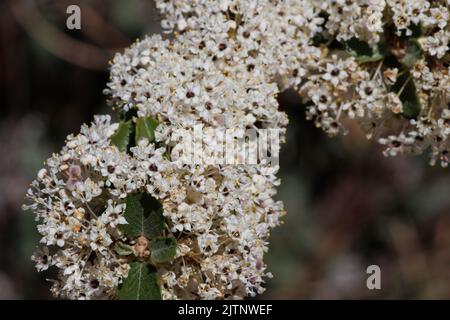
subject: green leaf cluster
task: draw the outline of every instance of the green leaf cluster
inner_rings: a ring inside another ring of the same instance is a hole
[[[172,237],[164,237],[165,225],[165,221],[161,204],[147,193],[130,194],[126,199],[126,205],[124,216],[128,223],[119,226],[120,231],[129,238],[134,239],[143,236],[150,241],[150,256],[148,260],[132,262],[128,277],[123,282],[119,288],[117,296],[121,299],[160,299],[161,295],[156,265],[169,262],[175,257],[177,244],[176,240]],[[117,243],[114,249],[119,255],[130,256],[133,252],[133,247],[122,243]]]
[[[410,72],[411,67],[422,57],[422,49],[419,42],[415,36],[420,37],[420,27],[413,33],[414,37],[403,39],[405,47],[405,51],[404,55],[398,58],[393,56],[391,48],[386,43],[382,42],[374,46],[370,46],[367,42],[354,38],[344,43],[345,50],[357,60],[360,64],[379,62],[391,67],[397,67],[400,71],[400,75],[395,84],[390,88],[392,92],[398,93],[403,106],[403,117],[410,119],[416,118],[419,115],[422,108],[420,100],[418,96],[415,84]]]

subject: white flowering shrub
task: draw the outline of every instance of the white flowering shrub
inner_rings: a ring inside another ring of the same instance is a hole
[[[111,124],[109,116],[96,116],[91,126],[84,125],[78,135],[69,135],[63,150],[49,159],[28,191],[29,204],[24,207],[35,211],[42,247],[32,257],[39,272],[53,266],[59,270],[58,279],[53,280],[52,292],[58,297],[74,299],[237,299],[262,293],[265,279],[270,276],[263,259],[271,229],[280,224],[284,214],[283,203],[274,200],[278,167],[263,161],[257,164],[187,164],[177,161],[181,148],[176,130],[190,128],[199,123],[210,129],[280,129],[282,143],[288,119],[278,108],[277,95],[279,91],[294,87],[306,106],[306,116],[331,136],[347,132],[350,123],[357,123],[367,136],[386,146],[385,155],[431,151],[431,164],[448,165],[450,122],[449,0],[299,0],[269,1],[155,0],[163,17],[162,26],[175,37],[167,41],[158,35],[145,38],[115,57],[111,66],[111,78],[105,90],[109,102],[122,121]],[[216,149],[213,131],[205,131],[209,149]]]

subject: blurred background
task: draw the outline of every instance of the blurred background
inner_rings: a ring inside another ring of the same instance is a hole
[[[331,139],[305,120],[304,111],[295,92],[285,92],[280,97],[280,105],[289,115],[288,140],[281,153],[281,183],[278,198],[284,201],[288,213],[284,225],[273,231],[267,262],[274,278],[269,281],[267,292],[259,298],[282,299],[385,299],[450,298],[450,170],[428,167],[426,156],[411,158],[384,158],[379,147],[364,138],[356,128],[345,138]],[[0,286],[0,299],[51,299],[45,273],[38,274],[29,259],[38,241],[33,214],[20,210],[27,187],[50,154],[59,150],[67,134],[78,131],[82,123],[91,121],[93,114],[109,112],[102,93],[108,78],[108,62],[114,53],[128,46],[137,38],[147,34],[160,33],[159,18],[151,0],[2,0],[0,4]],[[67,18],[66,9],[71,3],[81,6],[81,30],[69,30],[65,27]],[[366,286],[366,268],[374,264],[381,267],[381,290],[368,290]]]

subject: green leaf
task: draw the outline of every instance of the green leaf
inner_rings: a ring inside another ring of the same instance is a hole
[[[381,47],[377,46],[373,48],[368,43],[363,41],[356,38],[352,38],[344,44],[346,51],[355,57],[357,61],[361,63],[374,62],[382,60],[384,57],[380,49]]]
[[[400,35],[401,38],[419,38],[423,35],[424,31],[424,29],[421,23],[417,24],[411,23],[408,27],[409,31],[408,33],[406,29],[401,30]]]
[[[111,144],[117,146],[120,151],[125,152],[127,151],[127,147],[129,143],[130,136],[131,130],[131,124],[130,120],[125,122],[121,122],[117,130],[111,137]]]
[[[400,76],[395,84],[393,85],[392,90],[397,93],[401,91],[399,98],[402,102],[403,106],[403,116],[409,119],[417,118],[421,110],[421,105],[419,97],[418,98],[416,87],[413,78],[409,72],[406,72]]]
[[[130,269],[127,278],[124,279],[118,290],[118,298],[121,300],[162,300],[159,278],[156,269],[152,266],[142,262],[134,262],[130,264]]]
[[[407,43],[405,56],[401,59],[400,60],[401,63],[407,67],[410,68],[422,57],[422,51],[421,46],[417,40],[415,39],[409,39]]]
[[[162,206],[157,200],[146,193],[141,193],[137,194],[131,194],[126,199],[126,207],[124,212],[124,216],[128,223],[119,225],[120,230],[129,237],[136,237],[142,235],[148,238],[153,238],[162,235],[164,228],[164,221]]]
[[[324,35],[320,33],[317,33],[313,36],[312,40],[312,44],[317,47],[318,47],[322,44],[328,43],[327,42],[327,40]]]
[[[174,258],[176,253],[177,243],[174,238],[165,237],[161,237],[152,240],[150,245],[151,253],[151,258],[152,262],[157,263],[162,263],[170,261]]]
[[[133,248],[133,247],[124,243],[119,241],[115,244],[113,249],[118,255],[125,256],[130,255],[134,253]]]
[[[137,145],[139,141],[139,140],[143,138],[145,138],[149,140],[149,142],[153,142],[155,139],[155,134],[154,132],[159,123],[157,123],[159,122],[151,117],[140,117],[142,118],[137,118],[136,125],[136,134],[135,139]]]

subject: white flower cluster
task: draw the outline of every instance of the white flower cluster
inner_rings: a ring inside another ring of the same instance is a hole
[[[268,83],[277,82],[282,90],[299,83],[304,75],[318,63],[322,55],[321,49],[310,44],[311,40],[315,34],[323,29],[324,18],[320,16],[321,10],[319,4],[325,1],[270,1],[266,0],[258,1],[215,1],[211,0],[191,1],[162,1],[156,0],[156,4],[165,18],[161,24],[169,31],[175,31],[180,33],[174,46],[186,55],[193,56],[202,56],[211,61],[224,73],[251,83],[253,79],[263,78]]]
[[[152,196],[161,200],[170,230],[178,239],[176,260],[160,269],[164,299],[191,298],[240,298],[262,292],[263,276],[268,275],[262,260],[267,247],[269,229],[279,224],[284,211],[281,203],[271,200],[275,192],[273,186],[278,184],[272,169],[252,166],[234,167],[182,167],[164,158],[165,148],[157,148],[144,139],[135,147],[131,148],[131,155],[121,152],[110,143],[110,138],[117,129],[119,124],[110,124],[110,116],[96,116],[92,126],[82,126],[79,136],[70,135],[62,151],[48,159],[46,168],[40,170],[27,195],[33,204],[24,207],[35,212],[43,246],[32,256],[39,272],[55,265],[59,270],[59,281],[55,281],[51,291],[57,296],[70,299],[115,298],[118,285],[127,275],[130,261],[126,257],[118,255],[113,248],[115,243],[124,238],[117,226],[128,222],[122,216],[125,208],[124,199],[128,194],[146,189]]]
[[[45,168],[40,170],[37,178],[32,184],[26,196],[33,202],[24,208],[35,211],[42,247],[32,257],[39,272],[53,266],[59,269],[59,281],[55,281],[51,291],[58,297],[74,299],[111,298],[122,278],[127,275],[128,267],[111,249],[111,245],[121,236],[116,225],[127,223],[122,216],[124,206],[120,200],[137,187],[131,174],[132,160],[126,154],[119,152],[117,148],[110,146],[109,139],[117,128],[118,124],[110,124],[110,116],[97,116],[91,127],[83,126],[78,136],[69,135],[66,143],[61,152],[48,159]]]
[[[201,0],[164,1],[156,0],[157,6],[164,16],[163,25],[168,31],[179,33],[175,46],[185,48],[185,55],[204,55],[226,74],[230,74],[237,78],[253,77],[262,73],[268,82],[276,80],[281,90],[292,86],[298,90],[305,102],[312,104],[307,109],[307,117],[331,135],[346,133],[349,121],[358,123],[368,137],[386,145],[385,155],[393,155],[401,153],[421,153],[428,149],[432,152],[431,165],[440,160],[442,166],[447,166],[449,149],[448,135],[449,125],[450,67],[449,35],[449,0],[342,0],[324,1],[320,0],[252,1],[230,0],[221,1]]]
[[[280,89],[295,88],[308,106],[306,116],[331,135],[346,132],[348,121],[356,121],[368,136],[386,145],[386,156],[409,152],[420,153],[431,147],[433,163],[439,160],[445,167],[448,162],[450,123],[449,99],[450,91],[448,1],[396,0],[289,0],[281,1],[259,0],[155,0],[164,18],[161,25],[176,36],[171,40],[165,40],[160,36],[147,37],[115,57],[112,63],[110,81],[105,91],[113,108],[134,124],[140,119],[150,117],[157,120],[156,141],[141,140],[126,153],[111,145],[111,138],[120,124],[111,124],[108,116],[96,117],[92,127],[83,126],[80,135],[70,136],[62,152],[47,160],[47,168],[40,171],[28,194],[37,217],[44,248],[33,257],[41,271],[51,265],[60,268],[59,279],[52,288],[56,295],[72,298],[114,298],[117,287],[128,274],[130,259],[114,253],[113,245],[125,237],[119,230],[118,225],[127,223],[123,215],[126,208],[124,199],[133,192],[146,192],[161,202],[168,232],[177,240],[176,256],[172,261],[159,265],[163,299],[232,299],[261,294],[265,277],[270,276],[263,261],[270,229],[278,225],[284,213],[283,204],[274,200],[277,168],[263,162],[256,165],[185,164],[177,161],[181,148],[177,129],[190,129],[200,123],[206,128],[204,141],[215,141],[210,129],[280,129],[283,142],[287,118],[278,108],[277,95]],[[212,142],[207,149],[216,149]]]
[[[281,129],[282,139],[287,123],[286,115],[278,110],[276,96],[279,89],[270,70],[277,63],[272,61],[269,67],[264,66],[272,59],[265,56],[272,53],[274,44],[266,43],[266,49],[251,42],[264,38],[262,29],[251,35],[241,29],[229,12],[229,17],[216,14],[210,16],[211,20],[197,33],[178,35],[174,41],[165,41],[158,35],[140,41],[114,58],[111,70],[111,80],[106,91],[114,107],[126,113],[136,110],[138,117],[151,116],[159,121],[157,139],[171,154],[172,165],[162,166],[155,164],[158,169],[147,186],[148,192],[163,202],[164,212],[172,231],[177,236],[179,245],[178,259],[162,274],[164,298],[242,298],[263,292],[264,276],[270,276],[263,261],[270,229],[279,224],[284,212],[282,202],[274,202],[275,186],[279,183],[275,175],[278,169],[263,163],[256,165],[179,165],[176,160],[180,147],[176,134],[178,128],[190,129],[199,122],[204,125],[206,135],[205,140],[212,141],[214,137],[208,135],[208,129],[233,129],[237,131],[247,129],[276,128]],[[154,153],[153,146],[142,144],[133,149],[134,155],[140,162],[143,170],[148,170],[147,157]],[[221,13],[218,2],[210,2],[211,6]],[[247,40],[251,48],[237,48]],[[289,71],[297,66],[289,66],[280,59]],[[253,3],[251,11],[260,10]]]
[[[242,70],[241,79],[236,78],[233,73],[228,73],[218,67],[206,51],[202,52],[190,53],[188,48],[177,42],[171,43],[157,35],[138,42],[121,54],[114,58],[111,70],[111,81],[104,92],[111,95],[113,104],[125,111],[136,108],[138,117],[151,116],[163,123],[167,123],[180,128],[192,128],[197,123],[216,128],[249,128],[254,127],[256,122],[257,127],[284,127],[287,123],[286,115],[278,110],[278,104],[276,98],[279,89],[274,83],[270,83],[256,70],[255,74]]]
[[[147,175],[149,181],[146,185],[146,191],[162,202],[165,216],[171,232],[177,239],[178,245],[176,259],[160,270],[162,281],[162,293],[164,299],[233,299],[256,295],[264,290],[262,286],[265,276],[270,276],[263,261],[264,254],[267,250],[270,229],[280,224],[280,220],[284,213],[282,203],[272,200],[276,192],[274,188],[279,182],[275,176],[277,169],[262,165],[219,166],[207,165],[180,165],[175,161],[164,160],[160,151],[166,148],[155,149],[153,145],[144,140],[131,150],[137,162],[137,171]],[[160,135],[161,143],[167,143],[166,136]]]
[[[142,144],[132,149],[142,171],[153,177],[147,187],[148,192],[162,201],[165,215],[168,219],[173,233],[183,235],[179,239],[180,258],[163,274],[164,298],[235,298],[262,293],[263,278],[266,274],[263,258],[270,229],[279,224],[279,219],[284,213],[282,204],[271,199],[275,193],[274,187],[278,182],[274,175],[278,169],[267,165],[225,166],[216,165],[192,166],[182,166],[156,163],[149,172],[148,157],[155,152],[153,145]],[[111,94],[116,105],[127,111],[136,107],[138,116],[151,116],[159,120],[158,140],[172,151],[174,161],[178,150],[176,130],[180,128],[191,128],[197,123],[202,123],[207,128],[228,128],[236,129],[255,128],[284,128],[287,123],[286,115],[279,111],[276,99],[277,87],[275,83],[266,83],[262,75],[235,78],[231,73],[226,74],[205,54],[187,55],[183,46],[177,52],[176,45],[162,40],[159,35],[137,43],[123,54],[115,57],[111,72],[112,79],[107,92]],[[206,141],[214,138],[206,136]]]

